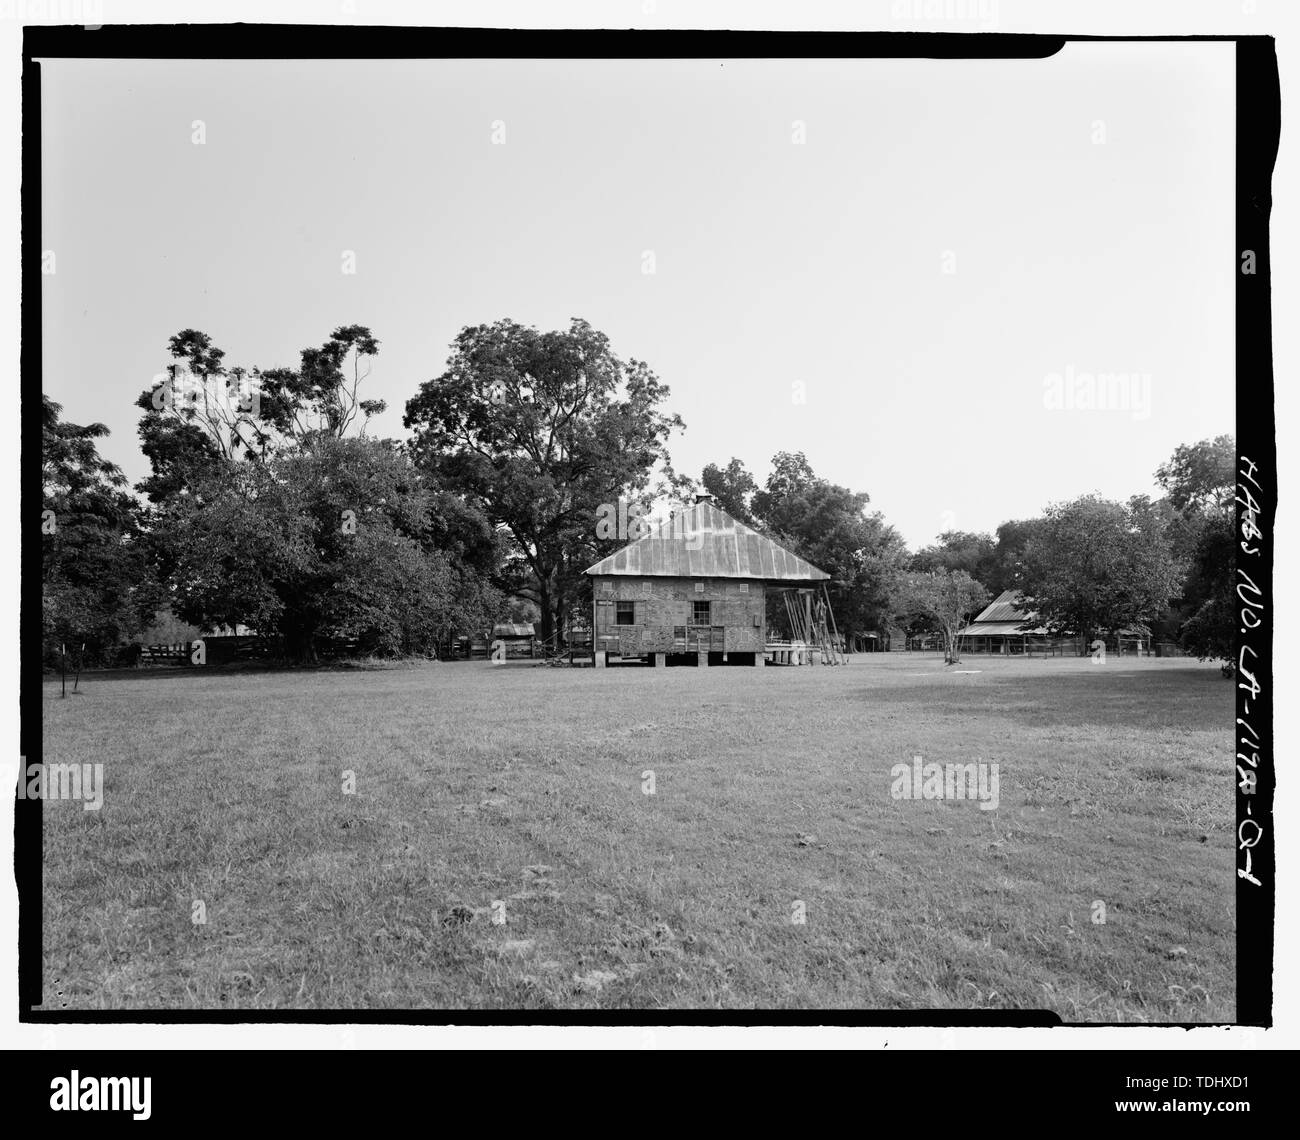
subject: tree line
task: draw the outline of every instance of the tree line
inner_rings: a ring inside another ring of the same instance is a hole
[[[702,488],[727,512],[830,573],[832,605],[841,631],[871,631],[902,621],[911,629],[951,630],[1004,588],[1018,588],[1050,627],[1083,631],[1161,621],[1195,653],[1221,657],[1230,653],[1234,446],[1228,436],[1181,448],[1156,474],[1166,496],[1114,504],[1091,496],[1049,508],[1041,518],[1003,523],[995,535],[949,532],[913,554],[867,495],[819,478],[803,453],[778,453],[762,485],[738,459],[706,466],[698,481],[674,471],[667,443],[685,424],[667,408],[670,392],[645,362],[617,357],[605,335],[576,318],[567,329],[545,332],[508,320],[462,329],[442,373],[422,383],[403,409],[407,441],[374,437],[370,423],[386,406],[362,391],[381,344],[364,325],[337,327],[322,345],[301,350],[297,368],[232,366],[206,333],[186,328],[168,340],[169,368],[137,397],[139,440],[151,470],[133,489],[97,449],[106,427],[71,423],[48,397],[42,405],[42,614],[47,664],[71,645],[90,663],[109,663],[161,621],[207,631],[244,626],[273,641],[286,661],[314,662],[322,646],[339,640],[374,655],[439,654],[456,634],[484,631],[503,618],[535,618],[543,640],[556,642],[591,600],[583,570],[630,539],[595,525],[612,502],[686,500]]]
[[[980,601],[1009,589],[1020,591],[1022,608],[1052,635],[1077,635],[1083,649],[1102,633],[1128,628],[1145,628],[1155,640],[1174,643],[1201,659],[1229,660],[1234,653],[1235,633],[1232,598],[1234,584],[1236,469],[1235,441],[1224,435],[1181,446],[1153,474],[1164,494],[1156,499],[1140,494],[1120,504],[1089,493],[1048,507],[1040,518],[1004,522],[994,534],[948,531],[912,558],[912,570],[925,574],[968,579],[979,587],[973,594]]]

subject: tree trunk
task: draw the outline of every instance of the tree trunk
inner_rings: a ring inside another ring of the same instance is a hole
[[[959,663],[960,659],[957,652],[957,647],[956,638],[952,630],[944,628],[945,646],[945,664],[948,665]]]
[[[298,625],[286,627],[283,634],[286,656],[296,664],[317,664],[318,658],[315,641],[315,633],[313,629]]]
[[[556,645],[559,646],[559,638],[565,632],[568,601],[566,593],[562,587],[557,593],[553,603],[552,630],[556,637]]]
[[[539,577],[538,592],[538,599],[541,625],[540,636],[541,641],[549,644],[555,630],[555,606],[552,600],[549,588],[545,580]]]

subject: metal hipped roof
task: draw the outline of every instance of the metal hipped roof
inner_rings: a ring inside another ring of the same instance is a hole
[[[585,574],[648,577],[706,577],[760,579],[772,581],[827,581],[831,576],[736,520],[711,502],[703,501],[682,511],[649,534],[588,568]]]
[[[1010,622],[1022,623],[1028,620],[1032,620],[1035,615],[1030,612],[1018,610],[1015,605],[1021,601],[1022,596],[1018,590],[1009,589],[1004,591],[996,598],[974,619],[974,623],[997,622]]]
[[[1041,635],[1047,632],[1045,628],[1041,626],[1029,629],[1021,629],[1021,622],[983,622],[977,621],[961,630],[958,636],[983,636],[1032,635]]]

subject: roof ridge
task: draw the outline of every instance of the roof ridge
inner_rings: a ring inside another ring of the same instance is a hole
[[[672,514],[648,533],[623,546],[584,571],[588,575],[610,574],[650,577],[738,577],[762,579],[829,580],[829,575],[751,526],[739,521],[714,502],[700,501]],[[642,552],[647,553],[646,566],[642,567]],[[656,559],[653,551],[664,551]]]

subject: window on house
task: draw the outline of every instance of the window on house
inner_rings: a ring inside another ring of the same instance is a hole
[[[711,603],[708,601],[701,601],[697,600],[693,602],[693,624],[700,625],[711,625]]]
[[[635,603],[632,601],[616,601],[616,625],[631,625],[635,624]]]

